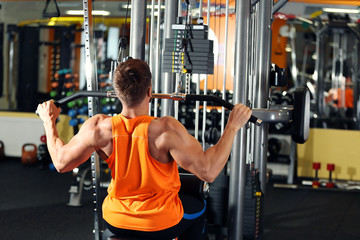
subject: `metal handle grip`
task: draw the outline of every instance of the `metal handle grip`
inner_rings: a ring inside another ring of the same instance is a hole
[[[210,95],[203,95],[187,94],[186,96],[186,100],[205,101],[211,101],[228,109],[231,110],[234,108],[234,105],[230,103],[219,97]],[[262,124],[262,120],[261,120],[256,117],[252,115],[251,116],[249,120],[251,122],[258,126],[259,126]]]

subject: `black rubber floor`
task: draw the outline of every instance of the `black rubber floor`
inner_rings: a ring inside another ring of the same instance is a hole
[[[267,189],[267,194],[265,197],[264,211],[265,215],[264,231],[266,239],[319,240],[355,240],[360,239],[360,225],[359,221],[360,211],[360,192],[333,191],[320,189],[314,190],[310,188],[298,189],[288,189],[274,188],[270,184]]]
[[[94,239],[93,232],[93,206],[90,192],[84,192],[83,199],[83,206],[77,208],[65,206],[70,197],[68,192],[72,179],[71,173],[61,174],[48,170],[40,170],[36,167],[24,167],[18,159],[8,159],[0,163],[0,240],[60,240]],[[360,239],[360,192],[316,191],[309,189],[296,189],[298,190],[274,188],[269,184],[265,197],[264,212],[264,239],[271,240],[349,240]]]
[[[71,173],[60,174],[54,171],[46,170],[41,170],[37,167],[27,167],[22,165],[18,159],[10,159],[0,163],[0,239],[5,240],[36,240],[93,239],[93,213],[90,192],[84,192],[84,199],[82,207],[67,207],[66,204],[69,200],[69,188],[72,181],[72,177]]]

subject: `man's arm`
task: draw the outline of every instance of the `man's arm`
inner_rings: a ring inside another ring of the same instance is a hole
[[[243,105],[239,104],[234,107],[234,108],[230,114],[229,119],[223,134],[217,144],[211,147],[204,152],[201,145],[194,137],[189,134],[183,125],[174,119],[172,121],[170,118],[168,124],[169,128],[159,139],[159,143],[168,145],[170,154],[177,163],[183,168],[191,172],[203,180],[212,183],[222,170],[228,160],[234,138],[239,129],[244,126],[251,116],[251,110]]]
[[[64,142],[59,136],[58,132],[56,128],[56,119],[60,113],[60,109],[56,107],[52,101],[49,101],[39,105],[37,110],[40,117],[43,120],[47,139],[47,143],[48,149],[54,165],[58,172],[65,172],[70,171],[84,162],[88,159],[95,150],[90,139],[94,139],[97,118],[92,118],[86,121],[80,129],[78,133],[66,145]]]

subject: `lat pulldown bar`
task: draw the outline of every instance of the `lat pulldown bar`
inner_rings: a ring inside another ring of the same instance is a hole
[[[308,89],[304,87],[298,87],[294,93],[294,105],[286,107],[266,109],[252,109],[254,115],[251,116],[249,122],[251,122],[258,126],[260,126],[263,122],[268,123],[288,122],[292,120],[293,124],[292,139],[297,143],[303,143],[307,140],[309,135],[310,103],[310,95]],[[170,99],[176,101],[201,101],[212,102],[231,110],[233,109],[234,105],[217,96],[207,95],[187,94],[177,93],[167,94],[153,93],[152,97],[156,99]],[[82,97],[104,97],[117,98],[117,97],[114,91],[101,92],[97,91],[79,91],[74,94],[60,99],[54,103],[58,108],[61,105],[72,101]]]
[[[176,101],[180,101],[184,100],[189,101],[210,101],[222,106],[230,110],[233,110],[234,105],[218,97],[209,95],[184,94],[180,93],[166,94],[161,94],[153,93],[151,98],[164,99],[171,99]],[[79,98],[84,97],[106,97],[115,98],[117,97],[114,91],[101,92],[97,91],[79,91],[71,95],[60,99],[54,103],[58,108],[61,105],[67,103]],[[258,126],[262,125],[262,121],[256,117],[252,115],[249,121],[253,123]]]

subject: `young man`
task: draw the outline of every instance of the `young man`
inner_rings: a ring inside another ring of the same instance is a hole
[[[130,59],[120,64],[114,74],[113,84],[115,91],[123,106],[122,113],[114,117],[100,114],[94,116],[86,121],[75,136],[66,144],[59,137],[55,124],[60,111],[51,100],[39,105],[37,110],[44,123],[48,148],[55,167],[60,173],[70,171],[87,160],[95,150],[108,164],[112,177],[107,196],[103,204],[103,216],[108,229],[116,235],[125,235],[158,239],[168,239],[178,236],[182,239],[202,239],[205,215],[202,210],[204,203],[199,203],[187,196],[180,200],[178,194],[180,186],[178,165],[203,180],[209,182],[213,182],[223,168],[228,159],[234,138],[239,129],[244,126],[251,116],[251,110],[238,103],[231,112],[224,132],[218,143],[204,152],[200,143],[190,135],[182,124],[172,117],[155,118],[148,116],[149,108],[152,93],[150,69],[145,62],[135,59]],[[199,214],[191,215],[191,213],[197,212],[196,207],[200,209]]]

